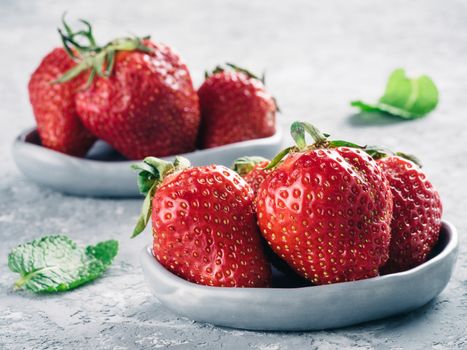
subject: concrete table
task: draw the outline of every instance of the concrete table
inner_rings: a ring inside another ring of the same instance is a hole
[[[56,30],[62,12],[68,10],[70,20],[83,17],[94,23],[96,36],[101,43],[115,35],[152,34],[154,40],[169,43],[179,51],[188,64],[197,85],[201,82],[204,70],[227,60],[267,74],[267,84],[278,100],[283,113],[279,117],[283,126],[295,119],[307,119],[337,137],[344,137],[362,143],[377,143],[416,154],[423,160],[426,170],[442,195],[446,219],[457,225],[462,239],[466,228],[467,188],[463,183],[467,178],[467,65],[467,3],[459,1],[343,1],[145,1],[132,2],[96,1],[50,1],[36,2],[6,0],[0,3],[0,48],[0,281],[0,349],[31,349],[94,348],[99,349],[172,348],[182,349],[203,348],[251,349],[349,348],[356,347],[386,349],[467,348],[467,251],[462,247],[454,277],[444,292],[430,304],[414,312],[389,319],[338,330],[304,333],[267,333],[223,329],[177,317],[160,305],[150,293],[143,280],[138,261],[139,249],[150,240],[149,233],[133,240],[128,239],[142,200],[109,200],[66,196],[29,183],[17,170],[10,155],[10,145],[16,134],[33,123],[26,88],[29,76],[45,53],[60,42]],[[104,277],[85,287],[61,295],[41,296],[12,291],[11,286],[16,276],[9,272],[6,263],[7,253],[16,245],[44,234],[64,232],[84,244],[110,238],[120,239],[121,251],[116,262]],[[413,74],[428,73],[437,83],[441,92],[441,102],[438,109],[427,118],[411,122],[401,122],[387,117],[364,121],[348,104],[354,98],[376,99],[382,91],[389,72],[400,65]]]

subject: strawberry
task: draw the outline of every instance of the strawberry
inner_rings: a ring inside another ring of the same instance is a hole
[[[255,197],[256,197],[259,187],[266,177],[271,171],[266,169],[270,161],[268,159],[258,156],[246,156],[238,158],[234,162],[232,168],[250,185],[254,192]],[[298,277],[294,271],[280,258],[271,249],[264,238],[262,238],[263,249],[268,260],[276,269],[289,277]]]
[[[130,159],[141,159],[149,155],[163,156],[194,151],[200,119],[198,96],[195,90],[187,67],[180,58],[170,47],[156,43],[147,38],[122,38],[114,40],[102,47],[96,46],[90,25],[86,22],[88,28],[87,32],[74,32],[66,25],[67,32],[61,36],[70,53],[76,52],[75,59],[77,63],[60,81],[65,82],[71,80],[85,72],[89,72],[88,88],[83,89],[76,94],[76,109],[83,123],[92,133],[110,144],[123,155]],[[76,42],[76,36],[85,36],[90,45],[85,46]]]
[[[77,114],[74,98],[75,91],[79,89],[82,79],[78,79],[73,81],[62,84],[57,84],[53,82],[75,65],[74,61],[70,58],[64,49],[60,48],[56,48],[46,55],[38,67],[32,75],[28,87],[30,100],[33,110],[37,125],[37,129],[43,146],[67,154],[77,156],[84,156],[95,141],[95,139],[90,132],[86,130]]]
[[[389,182],[392,191],[394,207],[391,225],[391,232],[392,236],[390,245],[389,260],[386,265],[382,268],[382,272],[389,273],[407,270],[424,262],[437,241],[441,227],[442,205],[439,195],[427,178],[426,174],[413,162],[398,156],[387,156],[377,160]]]
[[[143,231],[152,213],[153,239],[153,252],[156,259],[169,270],[188,281],[211,286],[240,287],[268,287],[271,282],[271,271],[261,246],[261,237],[256,223],[253,202],[254,195],[252,189],[238,174],[227,168],[215,165],[190,168],[187,160],[177,157],[173,164],[153,157],[147,157],[142,164],[135,166],[140,172],[138,180],[140,189],[146,196],[142,215],[134,231],[133,237]]]
[[[257,156],[253,156],[249,157],[245,156],[246,157],[241,157],[235,160],[232,167],[252,188],[256,197],[259,187],[266,177],[271,171],[265,169],[270,161],[262,157]]]
[[[202,121],[200,140],[200,148],[210,148],[246,140],[268,137],[275,133],[275,116],[277,109],[274,98],[267,92],[262,81],[246,70],[227,63],[229,69],[218,67],[210,75],[206,74],[206,79],[198,91],[200,102]]]
[[[392,197],[389,185],[381,170],[373,159],[361,149],[340,146],[348,143],[341,141],[328,141],[326,136],[310,124],[295,122],[292,126],[292,134],[298,146],[286,149],[273,159],[268,167],[274,169],[260,186],[256,200],[259,225],[263,235],[273,250],[299,274],[315,284],[322,284],[357,280],[378,275],[378,270],[388,259],[390,236],[390,224],[392,212]],[[311,146],[307,146],[304,140],[304,131],[310,132],[316,142]],[[288,153],[287,159],[280,160]]]

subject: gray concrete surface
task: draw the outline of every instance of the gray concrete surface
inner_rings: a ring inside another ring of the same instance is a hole
[[[462,243],[466,228],[467,188],[463,182],[467,179],[467,77],[467,3],[463,1],[263,1],[66,1],[1,0],[0,5],[0,195],[0,349],[72,349],[85,348],[108,349],[157,348],[190,349],[194,348],[257,349],[265,350],[314,348],[441,349],[467,348],[467,253]],[[268,86],[278,99],[283,112],[280,118],[284,125],[295,119],[306,119],[339,137],[345,136],[361,143],[378,143],[417,154],[423,161],[432,181],[441,192],[445,209],[444,218],[456,224],[461,234],[461,251],[454,277],[444,292],[427,306],[414,312],[389,319],[343,329],[308,333],[265,333],[223,329],[177,317],[162,307],[152,296],[143,281],[138,261],[139,250],[150,238],[146,234],[135,240],[127,239],[141,204],[139,200],[112,200],[70,197],[28,183],[15,167],[9,151],[12,139],[24,128],[33,124],[26,88],[28,77],[44,54],[59,42],[55,29],[63,10],[68,10],[70,18],[84,17],[92,21],[99,39],[103,42],[115,35],[152,33],[154,39],[172,44],[187,61],[197,84],[202,80],[203,70],[227,59],[257,71],[266,70]],[[37,296],[10,290],[15,277],[7,268],[6,255],[13,246],[43,234],[63,232],[84,243],[110,238],[119,238],[122,248],[117,261],[104,277],[92,284],[69,293],[51,296]],[[387,117],[365,122],[347,104],[354,98],[378,98],[390,70],[400,66],[415,74],[428,72],[437,83],[441,92],[441,102],[437,111],[425,119],[401,123]]]

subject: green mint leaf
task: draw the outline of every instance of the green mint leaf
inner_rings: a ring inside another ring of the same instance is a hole
[[[425,75],[412,79],[407,77],[404,69],[399,68],[392,72],[389,78],[384,95],[379,100],[375,105],[360,101],[352,101],[351,105],[365,112],[382,112],[406,119],[413,119],[422,117],[426,115],[436,108],[439,98],[439,93],[437,87],[429,77]]]
[[[110,240],[101,242],[94,246],[86,246],[86,254],[96,259],[101,261],[105,266],[110,266],[113,260],[118,252],[118,241],[114,240]]]
[[[70,290],[93,280],[102,275],[118,252],[118,242],[114,240],[105,241],[93,246],[82,248],[66,236],[60,235],[55,235],[43,237],[18,246],[11,251],[8,257],[8,264],[11,271],[19,273],[20,277],[15,284],[16,289],[24,288],[34,292],[57,292]]]

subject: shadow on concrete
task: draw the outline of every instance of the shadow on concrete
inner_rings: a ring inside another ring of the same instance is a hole
[[[348,124],[355,127],[380,126],[392,125],[403,122],[408,122],[411,120],[407,120],[387,114],[378,112],[360,112],[362,113],[357,113],[349,116],[347,120]]]

